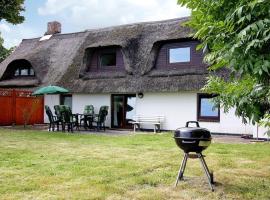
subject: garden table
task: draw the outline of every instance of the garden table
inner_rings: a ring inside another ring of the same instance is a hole
[[[78,120],[79,121],[80,118],[80,123],[78,122],[78,126],[79,124],[81,127],[81,122],[83,119],[84,123],[84,128],[87,129],[87,128],[92,129],[93,125],[92,127],[93,118],[94,120],[94,115],[92,114],[81,114],[77,113],[76,115],[78,116]]]

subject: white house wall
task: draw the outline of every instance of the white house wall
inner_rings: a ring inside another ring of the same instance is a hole
[[[185,122],[189,120],[195,120],[196,108],[196,100],[193,93],[145,93],[143,98],[137,98],[136,114],[144,116],[155,116],[160,115],[165,116],[165,121],[162,126],[161,129],[172,130],[184,126]],[[141,126],[146,128],[150,127],[153,128],[153,126]]]
[[[167,130],[174,130],[177,128],[185,126],[186,121],[190,121],[197,120],[197,92],[180,92],[176,93],[144,93],[144,98],[136,98],[136,115],[151,116],[161,115],[165,116],[165,121],[161,128]],[[236,117],[234,114],[234,108],[227,113],[224,113],[222,109],[220,111],[220,122],[200,122],[201,127],[208,128],[211,132],[237,134],[253,134],[253,137],[257,137],[257,126],[247,125],[243,124],[240,118]],[[105,126],[111,127],[111,94],[72,94],[72,109],[73,113],[83,113],[84,106],[92,104],[95,108],[95,113],[98,113],[100,107],[104,105],[109,106],[109,111]],[[46,105],[50,106],[53,112],[53,106],[59,104],[59,95],[45,95],[44,100]],[[260,127],[258,129],[258,138],[267,138],[264,134],[267,129]],[[142,128],[154,128],[150,125],[143,125]],[[45,113],[44,116],[44,120],[47,124],[48,120]]]
[[[171,130],[175,130],[176,128],[185,126],[186,121],[192,121],[197,120],[197,92],[180,92],[178,93],[145,93],[143,99],[137,98],[136,104],[137,102],[136,113],[138,115],[150,116],[161,115],[165,115],[165,121],[161,129]],[[220,122],[200,122],[201,127],[204,127],[208,129],[212,132],[225,133],[248,134],[252,134],[252,126],[243,124],[240,118],[238,118],[234,115],[234,111],[232,110],[228,113],[225,114],[221,108],[220,113]],[[146,126],[142,127],[148,128],[152,127]]]
[[[106,122],[106,126],[110,127],[111,125],[111,111],[110,113],[111,107],[110,109],[111,105],[110,94],[73,94],[72,97],[72,112],[75,113],[83,113],[85,104],[86,105],[93,105],[95,109],[95,113],[98,113],[101,106],[109,106],[109,111]]]
[[[265,138],[270,139],[266,134],[265,134],[268,129],[266,128],[255,125],[254,127],[253,125],[253,137],[256,138]]]
[[[60,101],[59,95],[44,95],[44,105],[48,105],[54,114],[54,105],[59,105]],[[46,114],[45,109],[44,110],[44,122],[47,123],[49,122],[48,118]]]
[[[224,113],[222,107],[220,110],[220,122],[216,123],[217,122],[202,122],[200,123],[202,127],[205,127],[211,129],[212,132],[227,133],[246,134],[252,134],[252,130],[253,130],[252,126],[250,124],[246,124],[242,123],[242,119],[238,117],[235,116],[235,109],[231,109],[228,113]]]

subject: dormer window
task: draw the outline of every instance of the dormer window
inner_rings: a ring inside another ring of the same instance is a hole
[[[172,64],[170,63],[175,63],[190,62],[190,47],[185,47],[183,48],[170,48],[169,51],[169,63]]]
[[[104,53],[100,54],[100,65],[101,67],[105,67],[116,66],[116,52],[113,52],[109,53]]]
[[[184,39],[186,40],[161,41],[163,42],[156,43],[157,46],[159,51],[158,52],[155,64],[155,69],[162,70],[189,70],[193,69],[200,68],[205,65],[203,61],[203,52],[200,50],[196,50],[196,46],[201,43],[200,42],[195,40],[190,40]]]
[[[32,69],[29,65],[28,67],[18,67],[15,71],[14,75],[15,77],[24,76],[34,76],[35,74],[33,68]]]
[[[28,60],[23,59],[19,59],[11,62],[7,67],[7,68],[4,73],[2,77],[3,80],[5,80],[22,77],[29,77],[34,78],[35,76],[35,72],[31,64]]]
[[[117,46],[108,46],[106,47],[97,47],[89,48],[86,50],[86,54],[87,70],[89,72],[114,71],[124,70],[124,64],[122,52],[121,47]]]

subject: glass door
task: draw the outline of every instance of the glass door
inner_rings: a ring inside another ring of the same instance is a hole
[[[130,123],[132,119],[135,114],[136,99],[136,95],[134,94],[124,94],[126,95],[120,94],[116,94],[118,95],[112,95],[112,111],[111,109],[112,115],[112,127],[115,128],[132,128],[132,124]]]
[[[123,113],[124,107],[124,96],[118,95],[113,95],[112,98],[112,127],[118,128],[122,128],[123,127],[124,119]]]
[[[125,128],[132,128],[132,126],[131,122],[133,118],[134,115],[136,115],[136,110],[135,112],[136,104],[136,95],[132,95],[134,96],[126,96],[125,99],[125,103],[126,101],[125,106]]]

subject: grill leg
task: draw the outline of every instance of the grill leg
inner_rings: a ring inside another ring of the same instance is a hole
[[[212,191],[214,191],[214,189],[212,184],[213,180],[212,182],[213,179],[210,174],[209,170],[202,154],[201,153],[197,153],[197,155],[201,162],[202,166],[204,169],[206,176],[207,176],[209,185]]]
[[[181,164],[177,177],[175,184],[175,188],[176,187],[180,179],[181,181],[183,179],[183,175],[185,170],[188,157],[188,153],[186,153],[185,152],[184,157]]]

